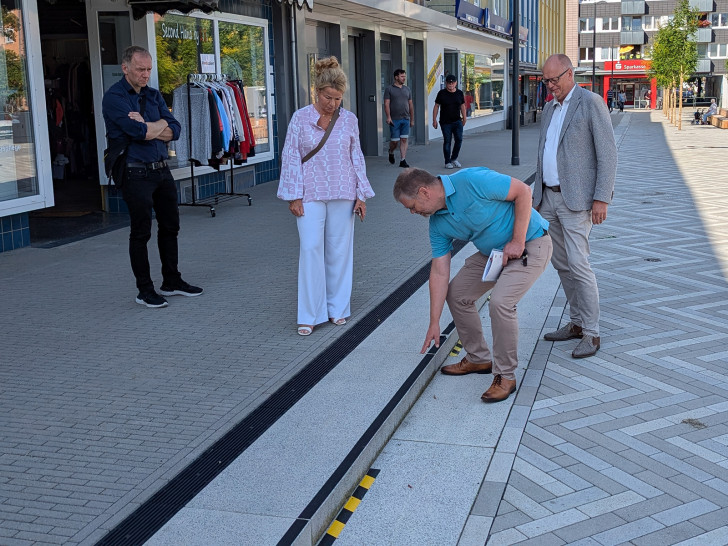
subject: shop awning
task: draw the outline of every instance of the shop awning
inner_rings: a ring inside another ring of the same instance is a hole
[[[190,11],[199,10],[208,13],[218,10],[218,0],[177,0],[173,1],[159,0],[127,0],[132,9],[134,19],[141,19],[148,12],[154,12],[162,15],[170,10],[175,10],[184,13],[189,13]]]
[[[304,5],[308,7],[309,10],[313,10],[313,6],[314,0],[276,0],[280,3],[287,3],[291,4],[296,5],[301,9]]]

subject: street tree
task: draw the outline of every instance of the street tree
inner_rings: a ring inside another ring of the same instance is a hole
[[[666,111],[672,122],[677,118],[678,129],[681,130],[682,114],[682,88],[684,81],[696,71],[698,57],[696,35],[700,14],[697,8],[691,8],[687,0],[680,0],[674,9],[674,17],[656,33],[651,52],[652,60],[650,75],[656,78],[657,82],[663,89],[663,96],[668,96]],[[677,116],[675,109],[679,109]]]

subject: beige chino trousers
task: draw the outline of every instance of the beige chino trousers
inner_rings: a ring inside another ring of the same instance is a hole
[[[552,255],[552,241],[548,234],[526,243],[527,265],[523,265],[523,259],[510,260],[495,283],[491,282],[482,282],[482,276],[488,257],[478,252],[468,258],[463,266],[449,284],[447,302],[468,360],[474,363],[493,362],[493,374],[500,374],[506,379],[515,379],[515,371],[518,365],[518,357],[517,353],[519,329],[517,315],[517,304],[544,271]],[[489,311],[493,341],[493,356],[485,340],[479,312],[475,305],[476,301],[491,288]]]

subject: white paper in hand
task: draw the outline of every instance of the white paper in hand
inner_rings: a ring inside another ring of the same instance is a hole
[[[503,268],[503,250],[493,249],[491,252],[485,267],[482,279],[483,282],[495,282],[499,276]]]

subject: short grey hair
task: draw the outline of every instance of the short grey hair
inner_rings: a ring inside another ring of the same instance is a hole
[[[437,184],[438,178],[425,170],[416,168],[408,168],[401,172],[394,183],[393,193],[395,200],[400,201],[403,197],[410,199],[415,198],[420,187],[432,187]]]
[[[137,46],[133,45],[126,48],[122,55],[122,64],[129,65],[134,55],[139,54],[151,58],[151,53],[145,48],[141,46]]]

